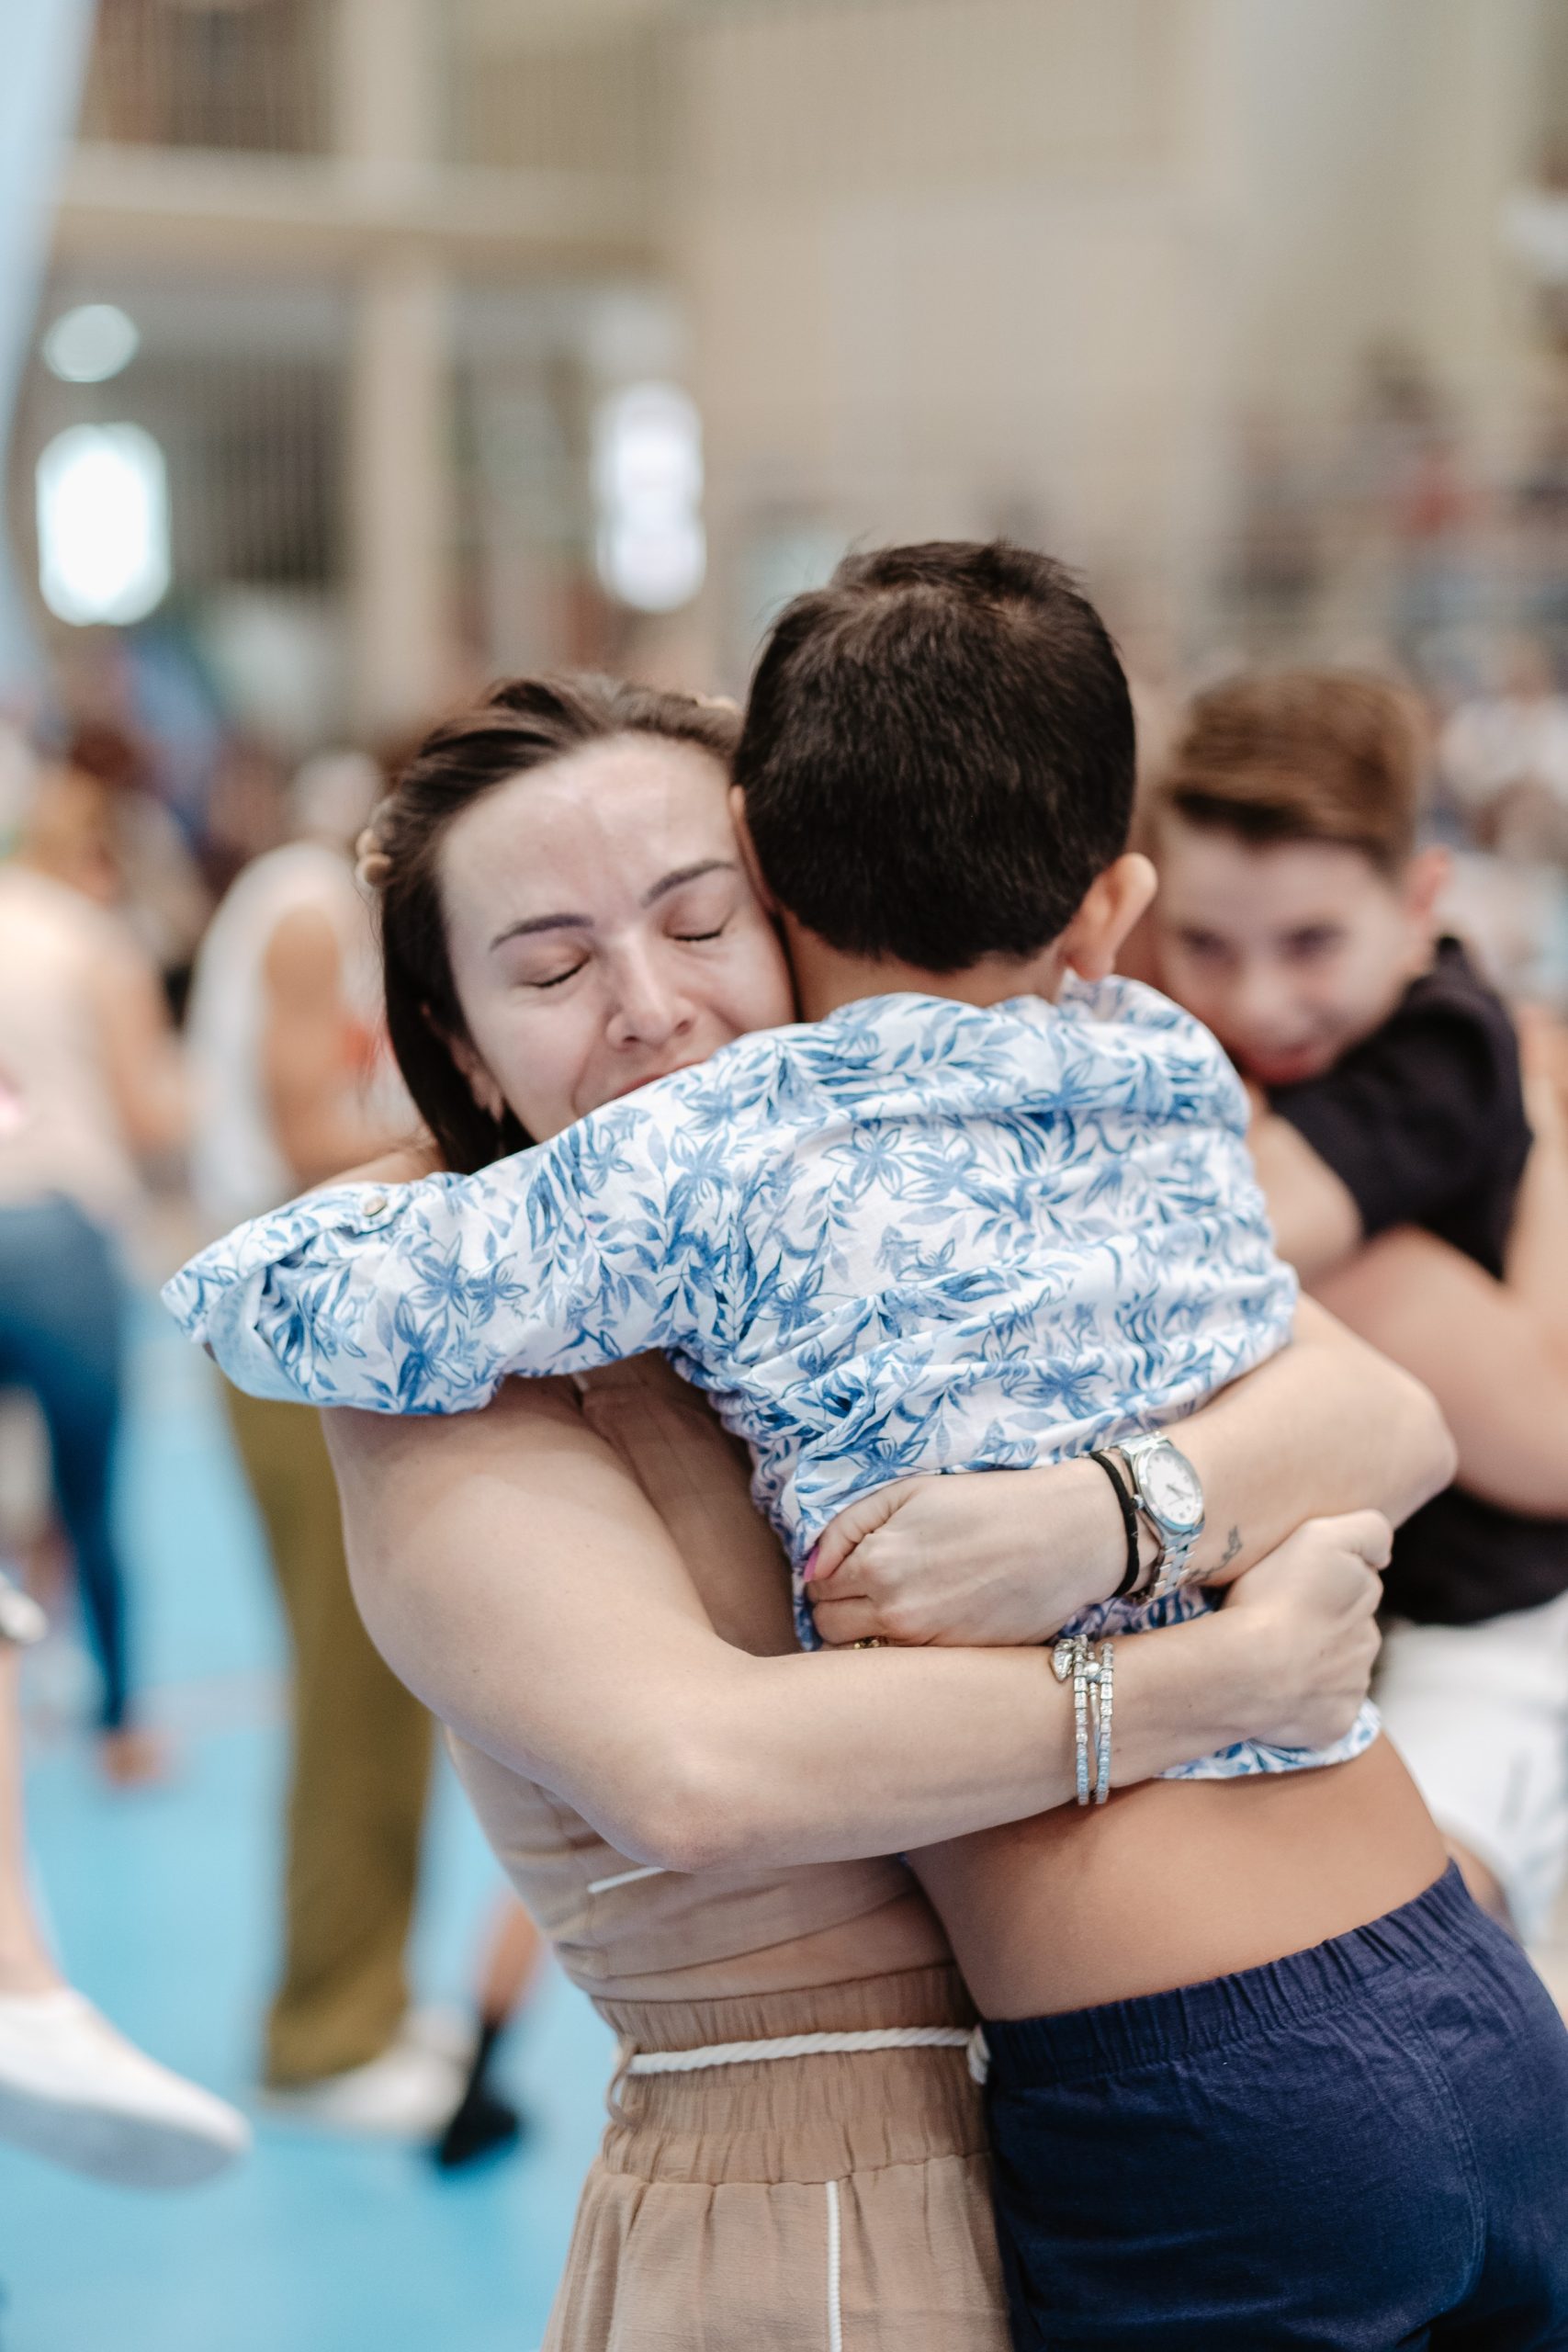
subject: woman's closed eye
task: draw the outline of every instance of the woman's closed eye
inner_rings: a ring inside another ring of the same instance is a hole
[[[583,968],[586,958],[572,966],[550,974],[526,977],[523,982],[525,986],[536,990],[553,989],[560,987],[572,978]]]

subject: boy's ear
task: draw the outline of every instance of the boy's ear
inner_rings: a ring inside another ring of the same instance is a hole
[[[755,894],[765,911],[771,915],[778,915],[780,909],[762,875],[747,820],[744,792],[737,784],[729,787],[729,811],[739,848],[743,866]]]
[[[1414,855],[1406,870],[1404,886],[1406,909],[1409,917],[1426,930],[1436,929],[1439,903],[1451,877],[1452,863],[1450,852],[1442,845],[1431,845]]]
[[[1158,884],[1151,859],[1140,853],[1128,851],[1098,876],[1057,944],[1061,961],[1088,980],[1108,978],[1115,967],[1119,949],[1152,903]]]

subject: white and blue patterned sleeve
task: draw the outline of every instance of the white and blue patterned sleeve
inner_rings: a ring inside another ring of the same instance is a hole
[[[454,1413],[483,1406],[510,1374],[542,1375],[586,1368],[671,1342],[708,1319],[710,1295],[682,1250],[667,1140],[657,1119],[619,1104],[554,1140],[468,1177],[443,1175],[405,1186],[335,1185],[248,1223],[191,1261],[163,1294],[178,1322],[238,1386],[256,1396],[398,1414]],[[711,1246],[694,1254],[711,1268]]]

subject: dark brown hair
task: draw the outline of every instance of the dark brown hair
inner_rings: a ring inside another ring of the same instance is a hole
[[[1151,802],[1154,818],[1168,811],[1197,826],[1224,831],[1255,844],[1304,840],[1359,850],[1387,876],[1397,873],[1414,851],[1421,797],[1423,763],[1420,729],[1408,695],[1371,673],[1305,669],[1235,679],[1199,695]]]
[[[589,744],[631,734],[696,746],[728,767],[739,731],[739,716],[728,707],[586,673],[502,681],[476,707],[445,721],[423,739],[376,814],[366,869],[379,892],[387,1017],[391,1046],[409,1091],[451,1170],[467,1173],[531,1141],[509,1110],[497,1119],[477,1104],[451,1049],[467,1033],[452,975],[440,875],[441,843],[450,823],[483,796],[519,774],[543,768]]]
[[[825,588],[795,599],[775,622],[753,679],[735,767],[759,861],[775,898],[811,931],[842,951],[951,974],[991,956],[1033,956],[1066,927],[1099,874],[1125,849],[1134,792],[1134,726],[1126,679],[1106,628],[1068,571],[1043,555],[1006,542],[943,541],[858,553],[844,559]]]

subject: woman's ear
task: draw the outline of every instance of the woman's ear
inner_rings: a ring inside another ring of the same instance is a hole
[[[500,1088],[482,1059],[466,1037],[453,1036],[442,1032],[441,1036],[479,1109],[499,1125],[506,1115],[508,1106]]]
[[[1119,949],[1151,905],[1157,885],[1154,864],[1141,853],[1128,851],[1101,872],[1091,886],[1056,946],[1060,960],[1087,980],[1107,978],[1115,968]]]
[[[747,820],[744,793],[737,784],[729,788],[728,807],[744,869],[754,893],[767,914],[776,916],[781,910],[762,875]]]

